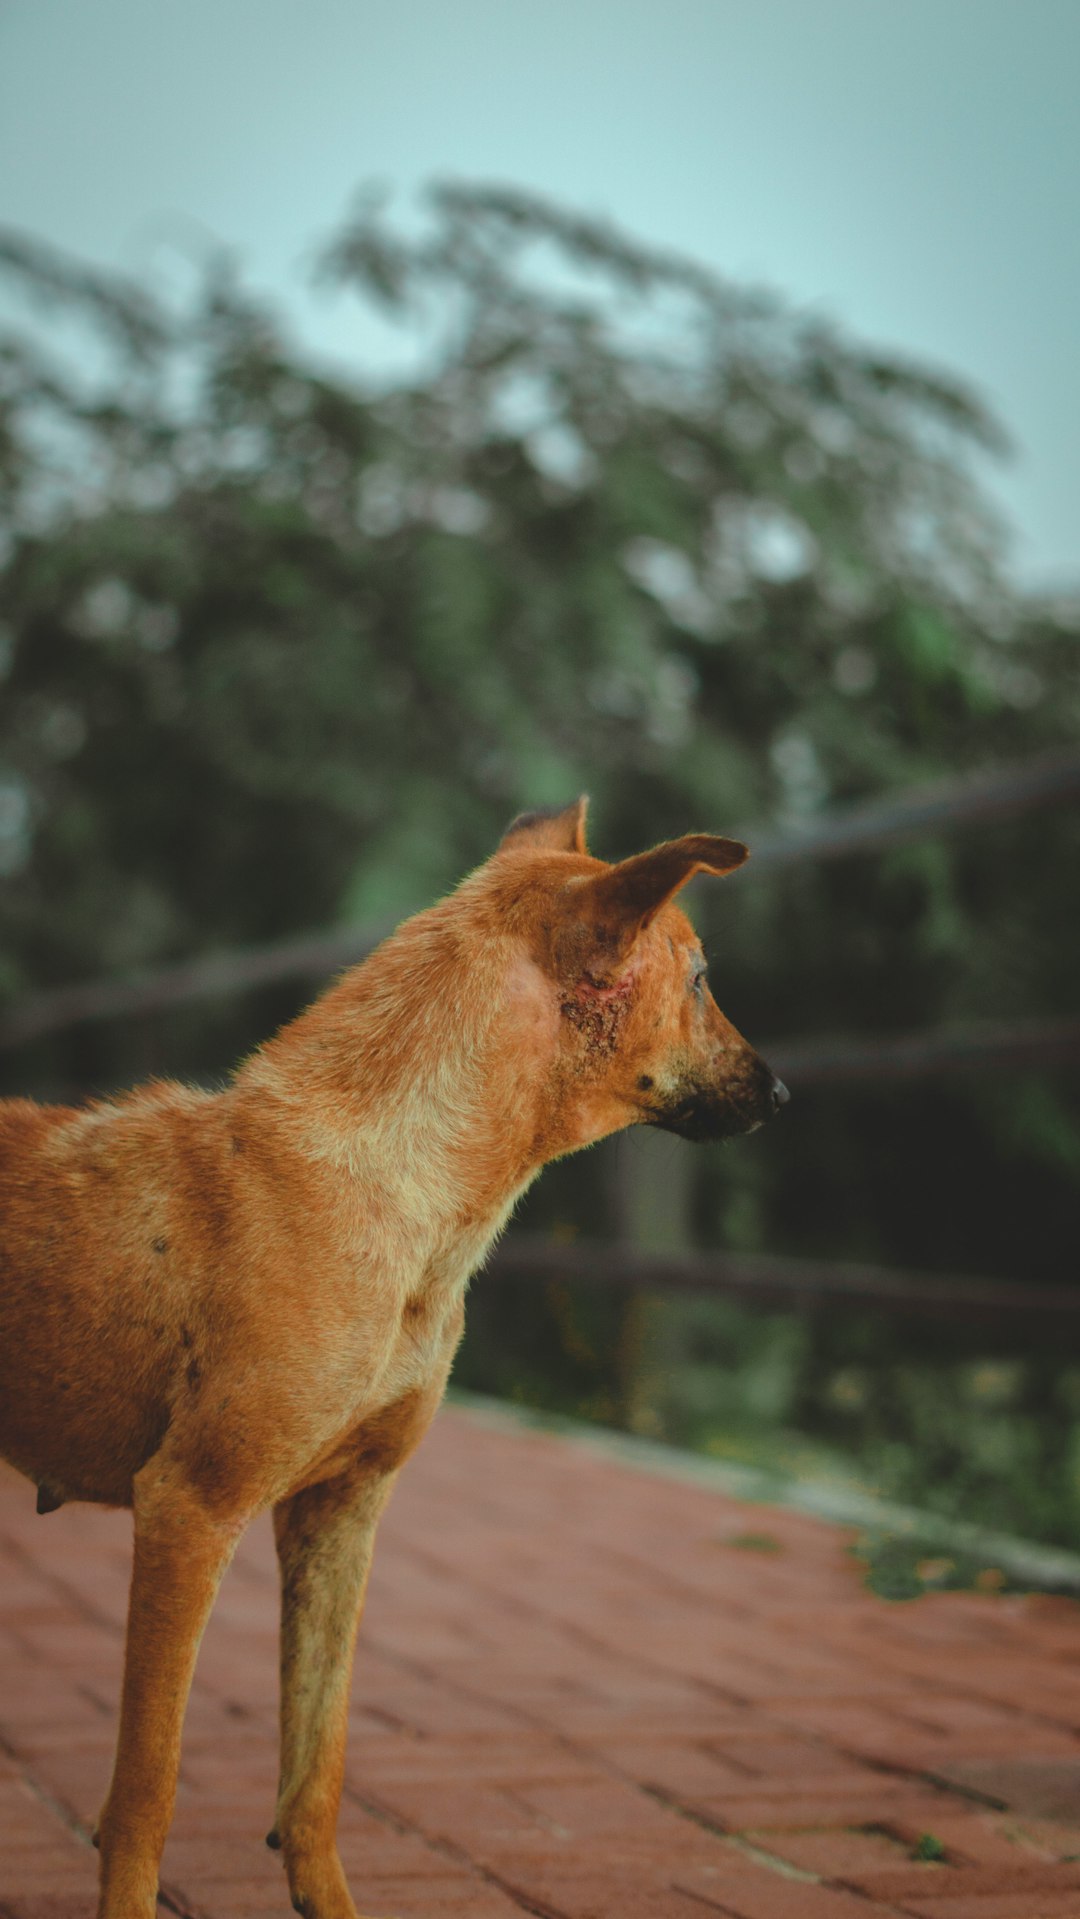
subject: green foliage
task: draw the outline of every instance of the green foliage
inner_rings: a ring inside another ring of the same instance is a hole
[[[0,563],[0,991],[5,995],[421,903],[486,854],[515,810],[592,791],[598,850],[614,856],[678,831],[807,822],[822,810],[1075,739],[1080,728],[1076,611],[1026,603],[1001,572],[1002,536],[977,477],[1001,433],[960,381],[862,348],[826,323],[519,192],[444,186],[431,192],[424,222],[395,222],[370,195],[322,257],[323,281],[399,328],[408,373],[329,370],[290,340],[282,318],[216,263],[185,309],[14,236],[0,237],[0,270],[35,309],[0,340],[0,497],[8,530]],[[754,1039],[1075,1012],[1078,822],[1065,810],[830,866],[745,876],[700,898],[720,1003]],[[696,1223],[705,1241],[1063,1278],[1074,1273],[1080,1115],[1075,1084],[1047,1077],[802,1096],[768,1136],[701,1158]],[[104,1086],[148,1070],[218,1072],[296,1002],[280,990],[154,1023],[64,1034],[5,1067],[11,1089]],[[529,1333],[500,1346],[478,1312],[464,1366],[522,1391],[620,1417],[628,1397],[604,1354],[619,1315],[552,1296]],[[729,1409],[759,1390],[778,1418],[820,1357],[803,1326],[723,1379]],[[589,1233],[612,1225],[599,1169],[552,1179],[531,1217]],[[683,1398],[706,1403],[722,1384],[682,1354]],[[903,1416],[932,1441],[913,1386]],[[678,1355],[684,1321],[657,1337]]]
[[[5,943],[14,984],[64,978],[336,916],[344,899],[401,896],[402,825],[437,782],[440,857],[406,873],[418,898],[484,853],[507,812],[588,785],[609,847],[686,825],[792,815],[1062,736],[1077,708],[1036,694],[1041,655],[1066,643],[1058,629],[1030,634],[993,566],[997,531],[968,473],[970,449],[996,441],[986,414],[954,382],[862,352],[824,326],[523,195],[445,187],[432,194],[428,229],[406,238],[369,198],[323,258],[323,277],[411,327],[421,372],[387,387],[327,373],[289,343],[278,318],[217,268],[191,312],[160,311],[145,293],[9,237],[0,264],[92,341],[74,360],[32,335],[8,338],[0,409],[12,543],[3,578],[9,635],[0,750],[7,771]],[[907,914],[916,944],[971,944],[949,860],[931,884],[910,871]],[[809,903],[819,955],[822,901],[812,880]]]
[[[853,1551],[863,1567],[866,1585],[880,1597],[894,1602],[921,1598],[926,1592],[975,1591],[990,1594],[1039,1590],[1060,1591],[1058,1584],[1047,1582],[1034,1567],[1027,1575],[1005,1572],[982,1554],[961,1551],[942,1553],[940,1541],[879,1529],[862,1536]],[[944,1852],[923,1851],[913,1856],[939,1859]]]
[[[932,1833],[927,1832],[922,1834],[912,1849],[912,1857],[920,1861],[942,1861],[946,1858],[947,1850],[945,1844]]]

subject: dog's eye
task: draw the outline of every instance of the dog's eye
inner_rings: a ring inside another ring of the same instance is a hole
[[[690,985],[693,992],[701,998],[704,993],[707,976],[707,970],[703,965],[692,974]]]

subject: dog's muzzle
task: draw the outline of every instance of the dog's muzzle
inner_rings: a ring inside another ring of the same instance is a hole
[[[688,1089],[668,1107],[653,1110],[648,1116],[649,1123],[693,1142],[725,1139],[755,1131],[791,1100],[788,1089],[763,1061],[755,1060],[753,1072],[719,1088],[710,1086]]]

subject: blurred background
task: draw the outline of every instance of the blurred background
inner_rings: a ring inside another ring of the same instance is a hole
[[[1075,247],[1080,13],[1056,0],[910,0],[901,10],[855,0],[549,5],[541,15],[477,0],[376,11],[335,0],[194,0],[174,11],[119,0],[0,6],[0,926],[0,1091],[80,1100],[158,1073],[212,1082],[393,923],[485,858],[514,812],[591,792],[593,850],[612,859],[687,829],[745,834],[756,856],[736,880],[692,889],[718,1002],[788,1079],[795,1098],[775,1128],[722,1149],[625,1136],[544,1175],[500,1258],[474,1286],[459,1385],[1068,1545],[1080,1540],[1080,981],[1080,567],[1075,549],[1080,261]]]

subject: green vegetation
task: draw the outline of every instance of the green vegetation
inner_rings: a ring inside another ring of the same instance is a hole
[[[324,280],[400,337],[397,375],[321,366],[225,264],[211,263],[190,306],[171,305],[10,235],[0,243],[9,317],[0,350],[0,876],[0,996],[407,909],[483,858],[514,811],[592,791],[597,851],[613,857],[680,830],[809,823],[821,811],[1078,739],[1080,611],[1028,602],[1009,585],[978,469],[1002,436],[960,381],[860,346],[823,321],[518,193],[442,187],[420,220],[396,221],[368,200],[322,256]],[[462,1381],[734,1454],[811,1447],[884,1491],[1056,1539],[1077,1538],[1078,1386],[1055,1354],[972,1352],[960,1336],[902,1330],[864,1314],[759,1319],[717,1302],[619,1304],[551,1287],[545,1298],[478,1284]],[[1080,1104],[1074,1075],[1045,1073],[800,1092],[782,1123],[756,1139],[663,1162],[661,1199],[701,1243],[1071,1282],[1076,1273]],[[745,875],[698,897],[719,1002],[758,1041],[1076,1012],[1077,815],[1063,809],[835,864]],[[72,1029],[3,1059],[3,1088],[51,1095],[113,1087],[153,1070],[215,1076],[298,1003],[281,987],[131,1022]],[[643,1231],[613,1149],[554,1170],[529,1203],[530,1224],[584,1237]]]
[[[461,1385],[560,1412],[630,1427],[643,1435],[799,1481],[814,1481],[1076,1551],[1080,1537],[1080,1370],[1074,1356],[1029,1334],[1020,1353],[961,1323],[946,1327],[899,1323],[866,1310],[762,1314],[721,1299],[659,1297],[638,1302],[631,1377],[625,1377],[626,1310],[618,1299],[590,1289],[548,1286],[541,1298],[523,1281],[502,1277],[474,1289],[469,1333],[454,1376]],[[937,1543],[897,1542],[905,1566],[942,1556]],[[982,1567],[957,1554],[958,1583],[967,1584]]]
[[[892,1533],[885,1529],[875,1529],[860,1539],[854,1554],[865,1569],[866,1584],[881,1597],[894,1601],[910,1600],[931,1591],[970,1590],[992,1594],[1008,1591],[1028,1591],[1039,1588],[1041,1582],[1037,1572],[1024,1577],[1018,1572],[1007,1572],[992,1563],[992,1557],[970,1552],[942,1553],[940,1542]]]
[[[946,1848],[943,1842],[932,1833],[928,1832],[921,1835],[912,1850],[912,1856],[915,1860],[940,1862],[946,1858]]]

